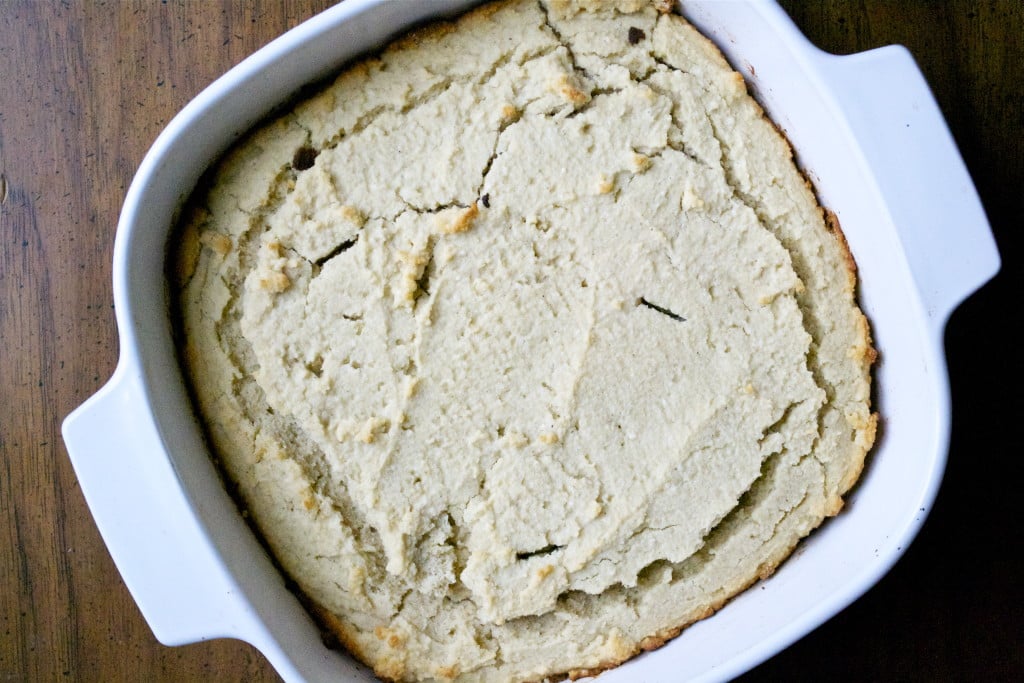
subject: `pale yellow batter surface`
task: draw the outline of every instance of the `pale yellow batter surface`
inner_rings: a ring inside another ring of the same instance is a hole
[[[252,135],[216,168],[211,187],[187,219],[178,254],[184,353],[202,416],[223,467],[277,559],[348,648],[391,680],[528,680],[607,667],[661,642],[776,567],[800,538],[838,511],[875,435],[869,405],[869,367],[873,357],[866,322],[855,304],[852,262],[796,168],[787,146],[714,47],[679,17],[646,2],[513,0],[483,7],[452,24],[425,29],[348,70],[324,91]]]

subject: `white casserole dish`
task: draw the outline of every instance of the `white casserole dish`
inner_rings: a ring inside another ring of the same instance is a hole
[[[669,644],[602,675],[602,681],[722,680],[738,675],[794,642],[867,591],[901,555],[928,514],[944,468],[950,428],[950,400],[942,342],[944,323],[956,305],[998,271],[999,258],[978,197],[930,91],[905,48],[889,47],[846,57],[827,55],[808,43],[778,6],[767,0],[742,2],[683,1],[682,13],[715,40],[792,143],[824,206],[836,212],[861,272],[861,305],[870,319],[881,360],[876,370],[877,407],[883,417],[879,441],[844,511],[809,538],[761,589],[747,591],[710,619],[694,625]],[[67,418],[62,430],[78,479],[102,535],[128,587],[158,639],[169,646],[218,637],[240,638],[259,648],[286,681],[375,680],[365,668],[323,646],[317,628],[284,583],[223,488],[196,425],[176,359],[168,313],[164,263],[166,244],[175,214],[205,168],[234,140],[297,90],[414,23],[473,4],[464,0],[409,2],[349,0],[276,39],[215,82],[174,118],[146,155],[127,195],[118,227],[114,253],[114,296],[121,347],[120,363],[108,384]]]

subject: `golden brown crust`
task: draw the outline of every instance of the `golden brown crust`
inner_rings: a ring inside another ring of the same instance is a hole
[[[374,674],[380,679],[389,683],[400,683],[404,673],[404,666],[394,659],[386,662],[375,661],[353,634],[349,632],[349,627],[331,611],[318,604],[296,586],[294,591],[306,608],[312,615],[320,627],[325,646],[331,649],[347,652],[360,662],[374,670]],[[388,634],[382,633],[377,636],[386,638]]]
[[[838,218],[834,212],[826,208],[824,210],[824,218],[826,226],[835,237],[838,243],[846,266],[848,277],[848,286],[852,292],[855,288],[857,280],[857,266],[844,234],[839,223]]]
[[[642,653],[656,650],[666,645],[695,623],[711,617],[736,597],[758,582],[769,579],[792,555],[793,551],[800,543],[802,536],[779,550],[774,557],[761,563],[748,580],[727,590],[726,593],[679,624],[646,637],[625,650],[622,655],[599,663],[591,667],[570,670],[559,676],[548,676],[537,681],[577,680],[598,675],[619,666]],[[303,601],[314,614],[327,636],[336,639],[341,646],[364,664],[375,667],[368,655],[347,631],[343,622],[328,610],[312,602],[307,596],[300,594]],[[403,674],[391,667],[381,668],[378,661],[374,673],[384,681],[399,683]],[[379,626],[374,635],[382,639],[396,637]],[[826,516],[835,516],[845,501],[837,496],[838,507],[832,510],[826,509]],[[878,414],[872,414],[872,442]],[[456,668],[450,677],[439,671],[439,675],[446,678],[455,678],[459,673]],[[861,470],[859,466],[853,476],[855,482]]]
[[[414,50],[424,43],[437,40],[456,31],[456,24],[452,21],[442,21],[429,24],[418,28],[400,37],[388,46],[388,51],[395,51]]]
[[[842,496],[859,480],[868,454],[875,442],[879,417],[878,412],[871,412],[866,416],[866,421],[858,426],[859,431],[857,441],[858,451],[851,456],[848,469],[839,484],[837,494],[829,500],[825,513],[828,518],[837,515],[845,505]],[[858,269],[854,256],[835,212],[822,206],[815,187],[805,170],[797,164],[796,168],[809,192],[813,195],[821,208],[822,218],[827,229],[836,239],[847,277],[847,288],[855,301],[857,294]],[[858,340],[851,349],[850,357],[863,363],[868,376],[869,390],[873,380],[873,369],[878,360],[878,352],[873,343],[870,324],[865,314],[858,308],[856,322],[858,329]],[[754,104],[763,120],[771,126],[785,145],[790,158],[796,160],[795,153],[787,135],[767,114],[755,99]]]
[[[185,223],[186,228],[181,234],[176,257],[173,262],[172,277],[177,288],[182,288],[194,274],[198,264],[201,249],[195,220],[190,220]]]
[[[791,556],[793,551],[802,539],[798,538],[774,558],[763,563],[759,566],[755,575],[749,580],[707,606],[697,614],[677,626],[665,629],[643,639],[632,648],[626,656],[606,661],[585,669],[578,669],[568,672],[568,679],[575,680],[595,676],[619,666],[643,652],[649,652],[661,648],[694,624],[712,616],[728,604],[731,600],[744,592],[756,583],[767,579],[774,574],[783,563]]]
[[[879,417],[877,411],[869,413],[864,423],[858,425],[859,430],[857,444],[859,451],[851,460],[845,476],[839,485],[838,493],[841,497],[857,482],[862,472],[867,456],[875,442]],[[873,367],[878,359],[878,352],[873,343],[869,321],[862,310],[857,318],[859,342],[851,349],[851,357],[863,363],[867,367],[869,386],[872,379]],[[824,209],[826,225],[837,240],[846,268],[851,295],[856,296],[856,289],[858,272],[857,265],[836,214],[828,209]],[[843,501],[839,497],[837,507],[828,513],[832,517],[840,511]]]
[[[455,19],[437,21],[415,29],[399,37],[387,46],[388,51],[399,51],[416,49],[423,43],[436,41],[459,30],[470,28],[471,23],[489,19],[514,1],[512,0],[498,0],[494,2],[487,2],[472,9]]]

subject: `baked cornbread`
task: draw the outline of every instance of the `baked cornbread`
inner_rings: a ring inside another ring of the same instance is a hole
[[[871,347],[867,323],[855,303],[853,260],[792,161],[790,149],[714,46],[662,4],[635,0],[510,0],[480,7],[458,20],[422,29],[349,68],[321,92],[251,134],[217,165],[186,216],[175,253],[184,363],[216,456],[258,532],[326,628],[382,678],[396,680],[522,681],[592,673],[659,645],[779,565],[802,537],[839,510],[873,440],[876,419],[869,406]]]

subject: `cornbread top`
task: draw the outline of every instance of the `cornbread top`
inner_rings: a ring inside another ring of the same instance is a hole
[[[840,508],[874,438],[875,417],[869,407],[871,348],[867,325],[854,300],[855,273],[841,236],[825,219],[783,140],[713,45],[659,3],[511,0],[481,7],[452,23],[428,26],[351,67],[320,93],[250,135],[221,161],[185,221],[177,256],[184,360],[216,455],[272,553],[341,642],[385,679],[528,680],[605,668],[663,642],[775,567],[804,535]]]

